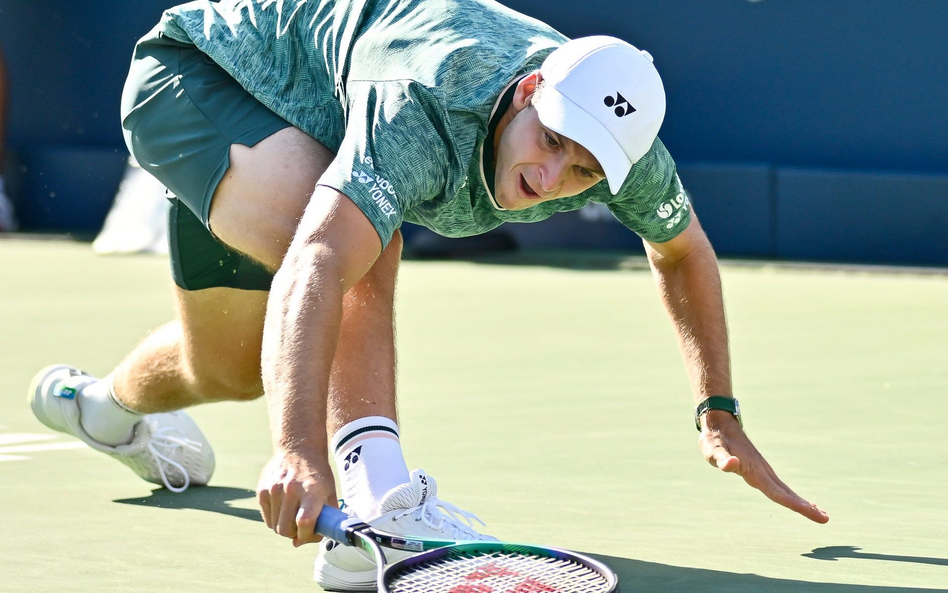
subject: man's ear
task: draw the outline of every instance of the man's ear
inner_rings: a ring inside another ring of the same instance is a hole
[[[536,90],[542,79],[542,75],[539,69],[529,74],[518,82],[512,102],[512,105],[517,113],[529,105]]]

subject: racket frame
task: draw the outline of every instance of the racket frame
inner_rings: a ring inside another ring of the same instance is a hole
[[[560,548],[492,541],[464,542],[408,537],[379,530],[360,520],[349,516],[335,508],[324,506],[317,520],[316,532],[340,543],[360,548],[375,558],[377,569],[377,593],[388,593],[387,577],[421,563],[457,553],[472,552],[502,552],[541,556],[571,561],[589,569],[603,577],[607,583],[606,593],[618,593],[618,577],[607,565],[584,555]],[[389,565],[381,547],[411,552],[415,555]]]
[[[388,586],[390,576],[419,564],[460,553],[471,552],[488,554],[498,552],[547,557],[574,562],[593,571],[605,579],[607,588],[602,593],[619,593],[618,577],[614,571],[602,562],[572,551],[554,547],[493,541],[478,541],[476,542],[459,542],[417,554],[387,566],[378,576],[378,593],[390,593]]]

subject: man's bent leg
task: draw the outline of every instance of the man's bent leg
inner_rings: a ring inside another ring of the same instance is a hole
[[[226,288],[228,270],[218,271],[216,258],[205,267],[191,262],[204,252],[224,249],[189,211],[183,211],[171,224],[178,224],[178,232],[171,232],[172,255],[180,272],[176,292],[176,320],[157,330],[127,357],[115,374],[115,393],[123,405],[142,412],[171,410],[211,401],[253,399],[263,394],[260,376],[261,339],[269,282],[256,281],[258,290]],[[321,173],[331,161],[333,155],[318,142],[297,129],[288,126],[250,146],[236,144],[230,147],[229,167],[213,193],[208,224],[221,242],[271,269],[277,268]],[[183,289],[181,284],[198,286],[198,290]],[[245,267],[253,264],[246,261],[233,265]],[[239,254],[230,253],[230,259],[240,258]],[[243,271],[235,266],[233,276]]]
[[[334,154],[318,142],[298,129],[289,127],[275,133],[251,147],[239,145],[232,146],[230,152],[230,166],[214,192],[210,207],[208,225],[215,237],[228,246],[260,262],[274,272],[281,264],[304,211],[312,196],[319,178],[333,160]]]
[[[255,399],[263,393],[260,375],[260,351],[267,292],[214,288],[190,292],[175,287],[177,319],[156,330],[128,355],[113,373],[114,388],[122,404],[143,414],[168,411],[214,401]],[[393,307],[395,283],[402,243],[397,233],[368,274],[344,296],[342,329],[331,376],[328,410],[330,435],[346,424],[359,418],[377,415],[396,420]]]
[[[252,400],[263,394],[259,366],[261,337],[267,292],[217,288],[189,292],[175,287],[177,318],[154,332],[127,356],[113,373],[115,391],[121,402],[129,408],[146,414],[175,410],[202,403],[226,400]]]

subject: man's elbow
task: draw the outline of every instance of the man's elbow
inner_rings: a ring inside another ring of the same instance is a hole
[[[701,227],[694,222],[683,233],[665,243],[655,243],[645,242],[646,254],[652,266],[661,270],[675,270],[696,261],[706,262],[711,261],[716,263],[717,259],[712,245]]]

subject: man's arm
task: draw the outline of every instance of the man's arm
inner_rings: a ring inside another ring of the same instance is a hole
[[[715,254],[694,213],[688,228],[675,238],[665,243],[645,242],[646,252],[664,305],[674,326],[696,403],[712,395],[732,396],[727,329],[719,271]],[[702,429],[698,443],[707,461],[723,471],[740,474],[748,484],[759,490],[770,499],[819,523],[827,523],[828,515],[796,494],[779,479],[769,464],[751,442],[734,417],[726,411],[712,410],[701,417]]]
[[[306,209],[285,258],[274,278],[268,301],[262,348],[262,376],[268,404],[275,454],[262,473],[258,487],[258,498],[267,525],[281,535],[294,539],[296,545],[318,540],[313,528],[322,505],[336,503],[332,472],[328,463],[326,424],[327,397],[330,373],[340,330],[343,296],[371,267],[381,250],[381,243],[375,229],[359,208],[344,195],[327,187],[318,186]]]

